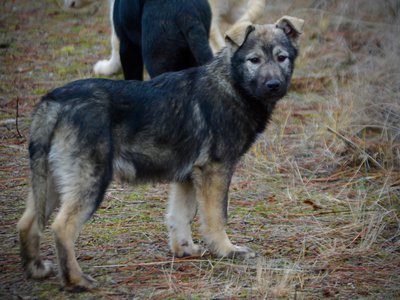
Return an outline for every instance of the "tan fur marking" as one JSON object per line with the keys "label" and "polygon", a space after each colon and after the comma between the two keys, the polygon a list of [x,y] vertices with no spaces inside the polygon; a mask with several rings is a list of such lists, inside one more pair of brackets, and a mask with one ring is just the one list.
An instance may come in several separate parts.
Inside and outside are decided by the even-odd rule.
{"label": "tan fur marking", "polygon": [[238,23],[236,24],[227,31],[225,35],[225,40],[233,42],[237,47],[241,46],[244,42],[248,32],[253,26],[251,22],[247,21],[242,21],[244,22]]}
{"label": "tan fur marking", "polygon": [[26,207],[23,215],[19,221],[17,225],[17,229],[20,231],[29,231],[31,227],[34,220],[35,212],[35,205],[33,199],[32,191],[31,191],[26,202]]}
{"label": "tan fur marking", "polygon": [[196,195],[199,205],[199,209],[201,221],[201,229],[207,244],[209,244],[213,252],[220,256],[224,256],[234,249],[225,231],[225,223],[223,202],[229,183],[229,176],[227,171],[221,166],[217,164],[210,164],[201,169],[197,168],[194,173],[196,190]]}
{"label": "tan fur marking", "polygon": [[301,34],[303,33],[304,21],[305,20],[301,19],[295,17],[287,16],[283,16],[283,17],[279,19],[276,23],[276,25],[280,26],[284,26],[285,24],[286,23],[294,29],[297,33],[297,34]]}
{"label": "tan fur marking", "polygon": [[85,221],[85,215],[87,212],[81,208],[77,207],[77,202],[67,199],[63,199],[63,205],[60,211],[57,215],[51,227],[55,237],[57,253],[60,265],[59,268],[61,277],[66,287],[70,286],[75,288],[88,289],[93,287],[90,281],[85,278],[76,259],[74,245],[84,221]]}

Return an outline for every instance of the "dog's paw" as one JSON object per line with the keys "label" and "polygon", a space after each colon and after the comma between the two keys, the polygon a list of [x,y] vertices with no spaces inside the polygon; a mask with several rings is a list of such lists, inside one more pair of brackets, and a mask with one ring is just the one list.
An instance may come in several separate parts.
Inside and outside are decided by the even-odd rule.
{"label": "dog's paw", "polygon": [[102,61],[98,61],[94,66],[93,70],[96,75],[111,75],[118,72],[120,68],[120,65],[110,60],[100,60]]}
{"label": "dog's paw", "polygon": [[54,267],[51,261],[47,261],[47,260],[43,261],[39,260],[37,261],[31,261],[27,266],[26,270],[26,274],[28,278],[37,279],[43,279],[55,274],[54,269]]}
{"label": "dog's paw", "polygon": [[231,258],[248,259],[256,257],[256,253],[249,248],[245,246],[235,246],[234,244],[233,249],[232,249],[227,253],[225,255],[221,255],[221,256]]}
{"label": "dog's paw", "polygon": [[90,276],[88,275],[82,274],[79,281],[72,283],[66,284],[62,289],[68,292],[80,292],[89,291],[98,288],[98,282]]}
{"label": "dog's paw", "polygon": [[185,241],[181,241],[181,243],[173,243],[171,247],[171,250],[175,257],[179,257],[179,258],[183,257],[192,256],[201,256],[203,249],[201,246],[197,245],[192,242]]}

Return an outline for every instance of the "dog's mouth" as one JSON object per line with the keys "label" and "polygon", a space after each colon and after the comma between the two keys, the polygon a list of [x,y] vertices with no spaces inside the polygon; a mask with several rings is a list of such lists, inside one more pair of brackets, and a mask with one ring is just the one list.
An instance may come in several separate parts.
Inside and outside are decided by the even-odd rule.
{"label": "dog's mouth", "polygon": [[256,80],[252,81],[248,86],[247,90],[249,94],[258,99],[262,101],[271,102],[275,102],[277,101],[286,95],[288,88],[287,84],[285,82],[274,79],[272,79],[261,82],[261,80],[256,81]]}
{"label": "dog's mouth", "polygon": [[281,82],[278,80],[268,80],[263,84],[259,87],[258,92],[260,98],[264,99],[269,102],[273,102],[277,101],[283,97],[284,97],[287,92],[287,90],[286,85]]}

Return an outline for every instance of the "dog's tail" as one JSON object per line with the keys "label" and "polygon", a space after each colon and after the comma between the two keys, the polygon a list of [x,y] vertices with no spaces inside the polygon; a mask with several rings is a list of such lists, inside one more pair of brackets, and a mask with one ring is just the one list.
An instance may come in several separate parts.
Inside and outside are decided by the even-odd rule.
{"label": "dog's tail", "polygon": [[34,113],[30,131],[29,152],[31,176],[32,198],[34,207],[33,207],[40,230],[44,230],[46,219],[46,207],[48,187],[49,163],[49,155],[52,136],[59,117],[60,105],[52,100],[50,96],[46,94],[38,105]]}
{"label": "dog's tail", "polygon": [[25,272],[28,277],[37,278],[43,278],[48,276],[54,272],[50,262],[40,260],[40,237],[45,227],[48,191],[49,156],[51,141],[60,113],[60,104],[56,103],[50,95],[45,95],[37,106],[32,120],[29,145],[30,164],[31,172],[31,188],[24,213],[19,221],[17,225],[20,239],[20,248],[22,261]]}

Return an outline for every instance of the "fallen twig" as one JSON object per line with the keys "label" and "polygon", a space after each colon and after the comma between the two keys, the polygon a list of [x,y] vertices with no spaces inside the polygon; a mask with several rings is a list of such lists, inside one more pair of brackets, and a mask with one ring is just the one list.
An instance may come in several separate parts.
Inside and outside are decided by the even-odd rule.
{"label": "fallen twig", "polygon": [[19,117],[19,97],[17,97],[16,102],[16,116],[15,120],[16,130],[19,138],[22,138],[23,137],[20,132],[19,129],[18,119]]}

